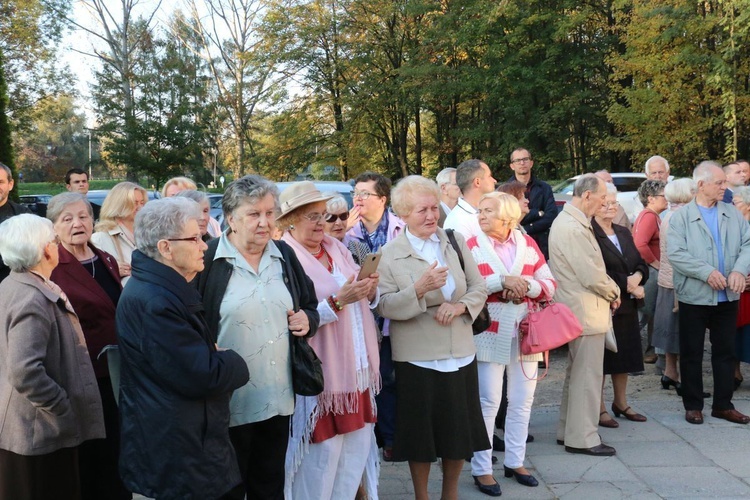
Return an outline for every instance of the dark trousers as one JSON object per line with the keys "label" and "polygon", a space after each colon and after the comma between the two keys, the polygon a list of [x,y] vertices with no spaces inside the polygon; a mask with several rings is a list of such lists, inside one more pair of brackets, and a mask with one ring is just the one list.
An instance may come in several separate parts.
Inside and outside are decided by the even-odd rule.
{"label": "dark trousers", "polygon": [[738,309],[738,301],[732,302],[721,302],[714,306],[693,305],[679,302],[680,369],[683,394],[683,405],[686,410],[702,410],[704,405],[702,371],[703,354],[706,329],[710,329],[711,359],[714,382],[714,396],[712,410],[725,410],[734,408],[732,403],[736,328],[736,320]]}
{"label": "dark trousers", "polygon": [[382,441],[383,446],[392,446],[394,441],[396,414],[396,381],[394,364],[392,358],[392,351],[390,337],[386,336],[382,340],[380,348],[380,372],[382,380],[382,388],[380,393],[376,396],[377,412],[377,416],[376,431]]}
{"label": "dark trousers", "polygon": [[247,500],[283,500],[284,496],[285,468],[285,458],[289,435],[290,416],[276,416],[263,421],[229,428],[230,437],[236,453],[245,492],[235,489],[228,493],[224,498],[242,500],[246,491]]}
{"label": "dark trousers", "polygon": [[85,441],[79,447],[79,461],[81,484],[81,500],[120,500],[131,499],[132,495],[125,487],[120,477],[118,468],[120,437],[118,409],[115,400],[110,377],[96,379],[102,401],[106,438]]}
{"label": "dark trousers", "polygon": [[78,464],[78,447],[74,448],[63,448],[47,454],[34,456],[22,456],[0,448],[0,499],[27,500],[80,500],[80,482]]}

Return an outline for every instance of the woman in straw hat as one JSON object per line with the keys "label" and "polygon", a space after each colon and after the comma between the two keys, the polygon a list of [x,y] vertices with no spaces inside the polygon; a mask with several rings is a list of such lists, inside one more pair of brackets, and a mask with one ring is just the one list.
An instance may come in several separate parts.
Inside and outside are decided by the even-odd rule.
{"label": "woman in straw hat", "polygon": [[354,498],[364,475],[366,489],[370,497],[377,497],[377,447],[374,434],[375,412],[375,396],[380,387],[377,328],[370,307],[376,303],[378,275],[374,274],[357,280],[359,269],[347,248],[337,239],[325,233],[326,202],[331,196],[321,194],[312,182],[304,181],[292,185],[281,194],[281,212],[277,223],[284,232],[282,240],[290,245],[315,285],[320,323],[318,335],[309,341],[322,362],[325,386],[322,393],[313,397],[298,396],[287,457],[287,497],[325,499]]}

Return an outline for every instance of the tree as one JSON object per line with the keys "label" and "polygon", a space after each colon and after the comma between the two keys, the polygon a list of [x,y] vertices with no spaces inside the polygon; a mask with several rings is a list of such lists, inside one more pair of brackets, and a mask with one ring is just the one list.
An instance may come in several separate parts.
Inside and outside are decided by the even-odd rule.
{"label": "tree", "polygon": [[[14,158],[11,140],[11,131],[7,115],[7,106],[8,102],[7,91],[7,86],[4,74],[4,59],[2,49],[0,49],[0,161],[9,167],[14,174],[15,178]],[[11,194],[17,201],[17,195]]]}

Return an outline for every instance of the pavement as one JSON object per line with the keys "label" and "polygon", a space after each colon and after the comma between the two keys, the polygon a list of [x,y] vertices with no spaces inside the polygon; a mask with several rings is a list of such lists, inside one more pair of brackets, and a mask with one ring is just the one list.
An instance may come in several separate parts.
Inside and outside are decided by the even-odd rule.
{"label": "pavement", "polygon": [[[539,481],[539,486],[532,488],[520,485],[512,478],[503,477],[502,452],[494,452],[498,457],[494,475],[502,487],[503,498],[522,499],[711,499],[750,498],[750,427],[710,417],[710,401],[708,401],[704,424],[696,426],[685,421],[681,402],[671,391],[664,391],[664,399],[658,401],[630,402],[634,409],[649,418],[645,423],[631,422],[619,417],[620,428],[615,429],[599,428],[603,441],[617,449],[615,457],[598,458],[567,453],[562,446],[556,444],[557,407],[533,407],[530,428],[536,440],[527,445],[526,467]],[[383,463],[381,467],[380,498],[390,500],[414,498],[408,467],[405,463]],[[488,497],[477,490],[473,483],[468,462],[463,470],[459,484],[459,499],[484,499]],[[430,497],[440,497],[441,471],[436,463],[432,468],[429,486]],[[735,397],[734,404],[739,411],[750,415],[750,394],[746,393],[744,398]]]}

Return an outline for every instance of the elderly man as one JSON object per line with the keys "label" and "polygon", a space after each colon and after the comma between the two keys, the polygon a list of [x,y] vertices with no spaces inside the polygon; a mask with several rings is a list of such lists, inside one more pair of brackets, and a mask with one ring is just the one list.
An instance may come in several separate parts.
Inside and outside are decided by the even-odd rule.
{"label": "elderly man", "polygon": [[648,179],[653,180],[660,180],[666,182],[668,181],[670,170],[669,164],[667,160],[661,156],[655,155],[646,160],[644,167],[644,171]]}
{"label": "elderly man", "polygon": [[[0,223],[14,216],[24,213],[31,213],[27,208],[10,200],[10,193],[13,189],[14,185],[11,169],[3,163],[0,163]],[[5,265],[0,255],[0,282],[10,274],[10,269]]]}
{"label": "elderly man", "polygon": [[446,218],[443,228],[452,229],[463,235],[467,240],[473,236],[481,233],[477,215],[477,208],[480,198],[485,194],[491,192],[495,189],[496,182],[488,165],[479,159],[471,159],[463,162],[457,167],[456,182],[462,194],[453,210]]}
{"label": "elderly man", "polygon": [[534,176],[532,172],[534,161],[529,151],[524,148],[517,148],[510,154],[510,167],[514,173],[508,181],[517,180],[526,186],[526,197],[529,202],[529,211],[522,220],[521,224],[527,234],[535,240],[546,259],[549,259],[548,241],[550,228],[558,212],[550,185]]}
{"label": "elderly man", "polygon": [[458,202],[461,192],[456,183],[456,168],[449,167],[440,171],[436,177],[436,181],[440,190],[440,200],[438,226],[442,228],[446,218]]}
{"label": "elderly man", "polygon": [[611,456],[616,453],[615,449],[602,443],[598,431],[605,337],[606,332],[611,326],[611,311],[620,305],[620,291],[618,286],[607,274],[602,255],[590,222],[592,216],[606,205],[606,183],[593,174],[585,174],[576,181],[571,202],[567,203],[552,225],[550,235],[550,267],[558,282],[556,300],[569,306],[581,322],[583,333],[579,338],[569,343],[568,363],[563,391],[557,435],[557,444],[564,444],[566,452],[600,456]]}
{"label": "elderly man", "polygon": [[744,291],[750,260],[750,229],[737,209],[721,201],[725,192],[726,177],[719,163],[712,161],[703,161],[694,169],[693,178],[697,185],[696,199],[672,215],[668,231],[667,248],[669,260],[672,265],[675,292],[679,303],[680,367],[682,379],[682,395],[686,421],[693,424],[703,424],[703,396],[702,363],[706,328],[710,330],[711,352],[714,383],[714,395],[711,416],[742,424],[750,423],[750,418],[734,409],[732,402],[734,365],[734,348],[739,294]]}
{"label": "elderly man", "polygon": [[[617,213],[614,219],[613,218],[613,223],[617,224],[626,228],[631,231],[632,225],[625,211],[619,203],[617,205]],[[612,176],[605,168],[594,173],[595,175],[606,182],[614,185],[614,180]]]}
{"label": "elderly man", "polygon": [[723,167],[724,172],[726,176],[727,186],[722,201],[731,204],[733,201],[733,193],[737,188],[745,186],[750,176],[750,166],[745,162],[736,161],[728,164]]}

